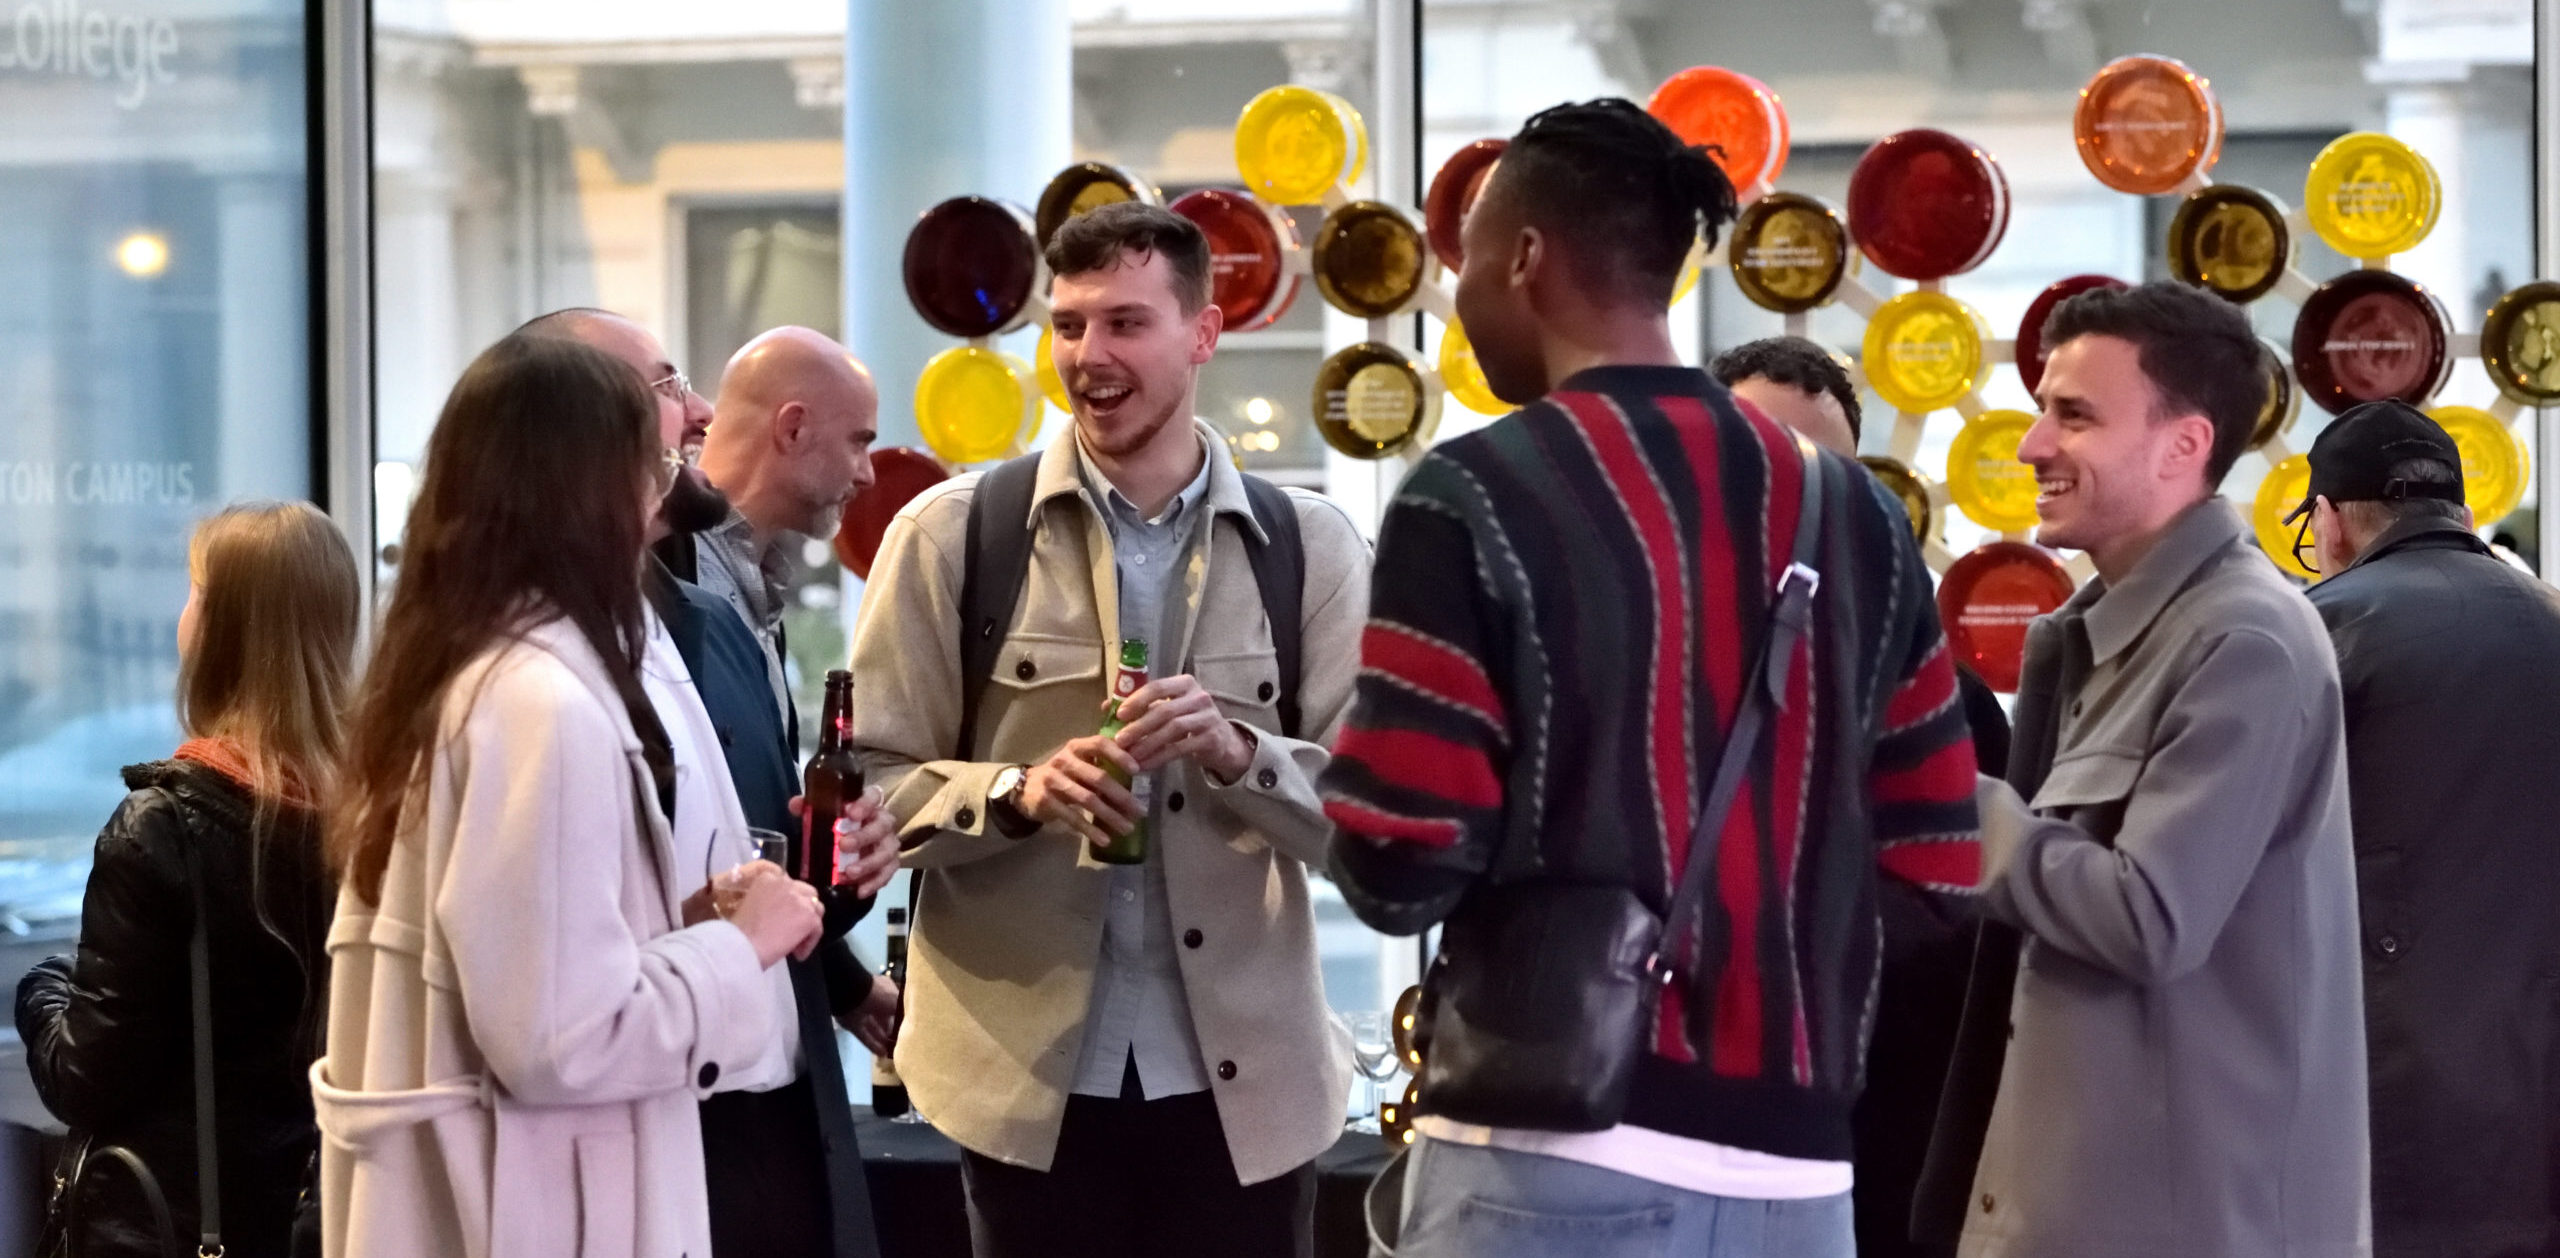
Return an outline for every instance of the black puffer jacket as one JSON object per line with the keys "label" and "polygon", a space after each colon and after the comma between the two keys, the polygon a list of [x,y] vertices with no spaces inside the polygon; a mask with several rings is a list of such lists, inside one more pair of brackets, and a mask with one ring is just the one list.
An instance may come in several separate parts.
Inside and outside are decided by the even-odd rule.
{"label": "black puffer jacket", "polygon": [[[316,1135],[306,1072],[317,1051],[326,931],[332,904],[310,815],[285,811],[263,845],[252,841],[253,798],[231,779],[203,765],[171,759],[124,770],[130,793],[98,837],[77,958],[52,957],[19,984],[15,1017],[36,1087],[51,1111],[73,1128],[134,1149],[158,1176],[188,1248],[198,1235],[189,945],[195,910],[183,845],[196,846],[208,911],[223,1221],[228,1253],[244,1258],[286,1254],[292,1212]],[[90,1255],[157,1255],[146,1215],[120,1175],[108,1174],[85,1208]]]}

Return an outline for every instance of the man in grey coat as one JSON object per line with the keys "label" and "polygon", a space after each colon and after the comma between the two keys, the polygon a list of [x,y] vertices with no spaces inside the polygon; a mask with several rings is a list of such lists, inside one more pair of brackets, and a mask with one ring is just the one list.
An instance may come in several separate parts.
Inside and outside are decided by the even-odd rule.
{"label": "man in grey coat", "polygon": [[[2256,341],[2240,312],[2199,290],[2165,283],[2085,294],[2059,306],[2044,333],[2053,350],[2039,393],[2042,415],[2019,449],[2038,475],[2043,544],[2088,552],[2099,577],[2030,631],[2008,784],[1983,783],[1984,912],[2015,932],[1986,931],[1933,1160],[1941,1185],[1954,1165],[1972,1167],[1961,1215],[1964,1258],[2358,1258],[2369,1253],[2365,1072],[2355,889],[2337,669],[2319,617],[2251,543],[2240,514],[2214,491],[2244,445],[2265,394]],[[1966,1120],[1987,1092],[1995,1097],[1985,1132]],[[1920,1221],[1944,1225],[1959,1216],[1924,1201]]]}
{"label": "man in grey coat", "polygon": [[2375,1249],[2380,1258],[2548,1258],[2560,1252],[2560,1013],[2560,918],[2551,908],[2560,898],[2560,745],[2543,733],[2560,702],[2560,591],[2507,566],[2471,531],[2459,447],[2432,419],[2389,400],[2352,408],[2323,431],[2312,449],[2310,490],[2295,516],[2316,540],[2321,581],[2309,599],[2330,629],[2342,676],[2360,899],[2371,1103]]}

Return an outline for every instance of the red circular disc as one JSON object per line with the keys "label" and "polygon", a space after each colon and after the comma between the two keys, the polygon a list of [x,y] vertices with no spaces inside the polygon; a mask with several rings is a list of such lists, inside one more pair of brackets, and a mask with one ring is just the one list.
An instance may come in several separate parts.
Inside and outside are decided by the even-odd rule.
{"label": "red circular disc", "polygon": [[1944,574],[1938,592],[1938,605],[1951,650],[1995,691],[2015,694],[2019,683],[2029,621],[2062,608],[2074,591],[2074,582],[2059,557],[2049,550],[2023,542],[1993,541],[1959,558]]}
{"label": "red circular disc", "polygon": [[890,448],[872,453],[874,484],[846,504],[832,545],[839,562],[860,579],[868,580],[887,527],[908,503],[936,484],[948,478],[950,473],[926,452],[907,448]]}
{"label": "red circular disc", "polygon": [[1454,153],[1435,174],[1424,202],[1426,236],[1435,255],[1444,267],[1455,273],[1463,263],[1461,233],[1464,213],[1474,202],[1493,166],[1507,147],[1506,139],[1492,138],[1474,141]]}
{"label": "red circular disc", "polygon": [[1224,189],[1204,189],[1180,197],[1168,207],[1199,225],[1211,248],[1211,301],[1223,310],[1226,331],[1248,331],[1268,326],[1286,312],[1296,294],[1302,278],[1290,270],[1287,257],[1296,247],[1295,228],[1285,214],[1243,193]]}
{"label": "red circular disc", "polygon": [[1973,269],[1989,256],[2004,236],[2010,213],[2010,195],[2002,170],[1988,151],[1943,131],[1919,127],[1887,136],[1870,148],[1853,169],[1847,199],[1850,234],[1870,261],[1890,275],[1920,281],[1943,278]]}
{"label": "red circular disc", "polygon": [[2452,364],[2450,320],[2440,302],[2426,288],[2389,271],[2358,269],[2323,284],[2306,299],[2295,324],[2291,347],[2296,377],[2305,395],[2334,414],[2362,402],[2395,399],[2417,406],[2426,402],[2444,385]]}
{"label": "red circular disc", "polygon": [[1791,130],[1777,94],[1758,79],[1722,67],[1700,66],[1681,71],[1662,82],[1645,108],[1689,145],[1712,146],[1720,155],[1718,163],[1738,192],[1746,194],[1756,181],[1774,185],[1787,161]]}
{"label": "red circular disc", "polygon": [[966,338],[994,335],[1016,326],[1028,305],[1040,264],[1032,217],[1019,207],[987,198],[966,196],[949,199],[925,211],[911,232],[905,246],[902,269],[906,290],[915,309],[928,324],[949,335]]}
{"label": "red circular disc", "polygon": [[2040,383],[2047,351],[2043,343],[2043,328],[2056,307],[2069,298],[2094,289],[2128,287],[2124,282],[2104,275],[2084,274],[2063,279],[2046,288],[2030,304],[2020,324],[2015,343],[2015,359],[2020,378],[2031,395]]}

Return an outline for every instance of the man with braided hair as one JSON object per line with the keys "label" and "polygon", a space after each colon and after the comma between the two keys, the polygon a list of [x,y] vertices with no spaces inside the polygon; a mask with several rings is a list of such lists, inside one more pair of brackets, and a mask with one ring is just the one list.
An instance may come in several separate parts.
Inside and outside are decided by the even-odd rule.
{"label": "man with braided hair", "polygon": [[[1973,755],[1922,560],[1902,509],[1848,457],[1813,449],[1677,357],[1666,312],[1691,243],[1732,221],[1735,193],[1715,163],[1626,100],[1603,100],[1542,111],[1513,139],[1467,220],[1456,303],[1495,393],[1524,408],[1482,431],[1435,446],[1396,495],[1383,522],[1355,703],[1321,784],[1336,833],[1331,868],[1352,909],[1377,929],[1409,934],[1446,920],[1446,944],[1430,980],[1441,1035],[1484,974],[1552,973],[1491,922],[1542,893],[1608,893],[1662,919],[1678,897],[1698,906],[1699,930],[1666,931],[1659,952],[1670,976],[1638,1024],[1594,1025],[1575,999],[1598,988],[1608,956],[1573,957],[1551,1006],[1502,1009],[1508,1031],[1635,1063],[1621,1090],[1569,1125],[1505,1107],[1500,1088],[1478,1090],[1469,1122],[1431,1108],[1452,1058],[1429,1058],[1399,1253],[1424,1258],[1561,1253],[1847,1258],[1852,1253],[1851,1110],[1861,1086],[1884,916],[1962,917],[1977,873]],[[1728,740],[1748,748],[1731,806],[1692,848]],[[1803,627],[1773,674],[1757,665],[1780,606]],[[1757,740],[1734,737],[1745,694],[1762,695]],[[1808,600],[1800,572],[1778,591],[1793,554],[1821,572]]]}

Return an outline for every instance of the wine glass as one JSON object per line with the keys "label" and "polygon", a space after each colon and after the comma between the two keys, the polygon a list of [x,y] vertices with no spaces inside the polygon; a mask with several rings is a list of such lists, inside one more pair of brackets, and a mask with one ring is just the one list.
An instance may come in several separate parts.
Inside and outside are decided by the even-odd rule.
{"label": "wine glass", "polygon": [[1380,1010],[1349,1014],[1347,1021],[1352,1037],[1355,1067],[1367,1085],[1361,1116],[1350,1125],[1356,1130],[1372,1134],[1379,1131],[1378,1116],[1381,1104],[1381,1085],[1396,1075],[1399,1069],[1388,1015]]}

